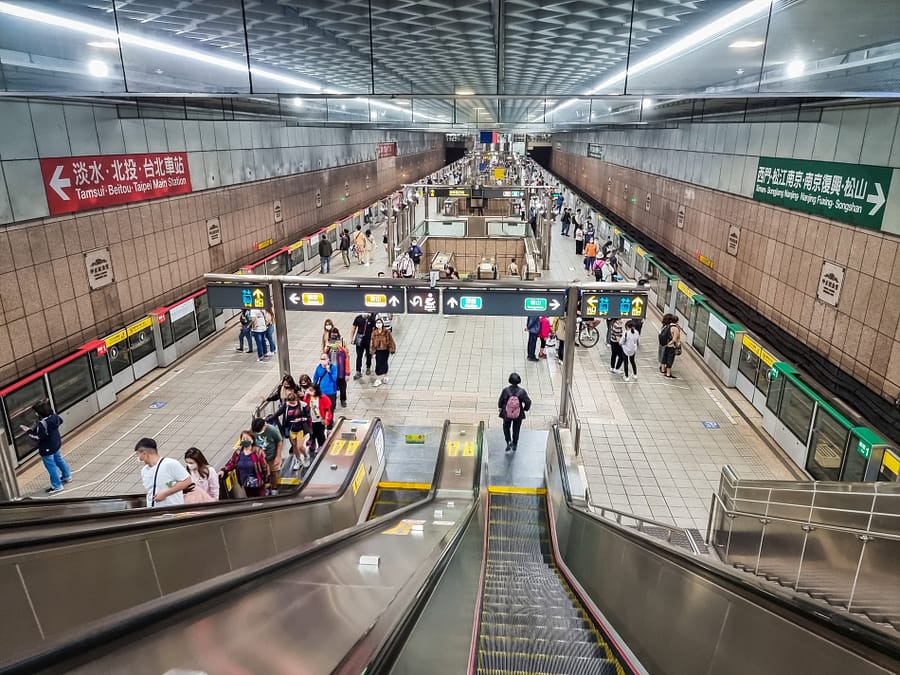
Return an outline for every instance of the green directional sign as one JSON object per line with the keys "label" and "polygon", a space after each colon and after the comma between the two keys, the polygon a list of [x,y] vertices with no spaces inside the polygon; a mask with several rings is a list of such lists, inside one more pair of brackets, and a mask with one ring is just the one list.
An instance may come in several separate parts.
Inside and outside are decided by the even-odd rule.
{"label": "green directional sign", "polygon": [[874,230],[880,230],[891,185],[893,169],[886,167],[765,157],[760,157],[757,172],[753,198],[758,201],[825,217],[834,220]]}
{"label": "green directional sign", "polygon": [[477,296],[462,296],[459,300],[460,308],[466,310],[480,310],[482,306],[482,298]]}
{"label": "green directional sign", "polygon": [[529,312],[541,312],[546,311],[548,304],[547,298],[536,298],[526,297],[524,301],[524,309]]}

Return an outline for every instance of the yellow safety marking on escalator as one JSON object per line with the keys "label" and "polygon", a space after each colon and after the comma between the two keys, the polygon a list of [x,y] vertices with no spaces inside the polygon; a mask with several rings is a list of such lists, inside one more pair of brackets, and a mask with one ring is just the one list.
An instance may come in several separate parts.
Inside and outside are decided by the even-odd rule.
{"label": "yellow safety marking on escalator", "polygon": [[353,456],[356,452],[360,443],[358,440],[348,441],[344,455],[349,456]]}
{"label": "yellow safety marking on escalator", "polygon": [[417,490],[428,491],[432,487],[430,483],[394,482],[396,481],[383,481],[378,484],[378,488],[387,490],[392,489]]}
{"label": "yellow safety marking on escalator", "polygon": [[489,486],[488,492],[492,494],[512,494],[535,495],[544,495],[548,492],[545,487],[535,488],[515,486]]}
{"label": "yellow safety marking on escalator", "polygon": [[390,528],[381,532],[384,534],[406,536],[410,534],[414,525],[424,525],[426,521],[422,520],[404,519]]}
{"label": "yellow safety marking on escalator", "polygon": [[361,462],[354,476],[352,483],[353,494],[356,495],[364,480],[366,475],[365,467]]}
{"label": "yellow safety marking on escalator", "polygon": [[463,457],[475,457],[475,441],[466,441],[463,445]]}
{"label": "yellow safety marking on escalator", "polygon": [[447,450],[447,457],[456,457],[459,455],[460,445],[460,441],[448,441],[446,446]]}
{"label": "yellow safety marking on escalator", "polygon": [[278,481],[279,485],[299,485],[301,481],[299,478],[293,477],[280,477]]}
{"label": "yellow safety marking on escalator", "polygon": [[329,451],[329,455],[336,456],[341,454],[346,444],[346,440],[335,440],[332,444]]}

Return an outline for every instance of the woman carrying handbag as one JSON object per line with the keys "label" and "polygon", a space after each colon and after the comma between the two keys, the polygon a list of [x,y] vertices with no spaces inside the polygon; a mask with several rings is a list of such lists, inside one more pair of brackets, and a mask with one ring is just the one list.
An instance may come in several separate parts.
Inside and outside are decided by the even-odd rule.
{"label": "woman carrying handbag", "polygon": [[241,431],[240,446],[233,454],[229,461],[219,472],[220,477],[235,470],[237,479],[237,484],[243,488],[247,497],[260,497],[265,496],[269,471],[263,449],[255,444],[255,434],[249,430]]}

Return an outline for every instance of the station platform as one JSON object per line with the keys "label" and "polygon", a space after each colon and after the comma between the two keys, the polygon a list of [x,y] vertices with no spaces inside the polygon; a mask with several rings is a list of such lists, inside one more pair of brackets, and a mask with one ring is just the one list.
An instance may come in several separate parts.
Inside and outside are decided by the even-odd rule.
{"label": "station platform", "polygon": [[[705,530],[710,494],[716,489],[722,465],[731,464],[742,478],[788,479],[797,477],[775,447],[768,444],[754,427],[760,420],[735,407],[704,368],[687,353],[675,363],[676,381],[663,380],[656,368],[658,319],[648,318],[638,356],[639,380],[627,383],[608,372],[609,350],[602,344],[590,349],[577,348],[573,384],[574,402],[582,422],[581,457],[594,503],[684,527]],[[337,408],[336,413],[356,420],[380,416],[386,425],[439,428],[445,418],[462,423],[486,422],[489,440],[500,430],[497,400],[511,370],[519,372],[534,404],[522,429],[546,431],[557,420],[561,366],[551,349],[547,360],[527,362],[524,318],[396,315],[393,327],[398,352],[390,359],[389,384],[374,388],[375,375],[348,381],[348,408]],[[276,360],[258,363],[255,354],[237,353],[238,326],[234,325],[154,378],[135,383],[126,398],[64,441],[63,453],[73,469],[74,481],[59,495],[75,497],[141,492],[139,469],[132,452],[135,442],[144,435],[156,438],[163,453],[180,459],[187,447],[199,447],[214,465],[224,461],[241,429],[248,427],[253,411],[278,380]],[[287,313],[292,375],[312,372],[318,361],[322,325],[328,316],[348,339],[354,314]],[[543,274],[546,280],[567,281],[586,278],[572,239],[561,236],[557,224],[552,235],[551,268]],[[338,254],[332,260],[332,277],[376,277],[380,271],[391,276],[384,248],[377,247],[372,265],[344,267]],[[19,477],[23,494],[45,497],[46,475],[41,464],[28,469]],[[374,230],[375,241],[381,240],[382,225]]]}

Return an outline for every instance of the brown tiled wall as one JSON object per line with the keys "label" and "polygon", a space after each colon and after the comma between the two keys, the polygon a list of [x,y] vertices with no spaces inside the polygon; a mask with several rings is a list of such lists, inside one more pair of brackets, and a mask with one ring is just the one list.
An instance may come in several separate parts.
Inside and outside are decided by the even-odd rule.
{"label": "brown tiled wall", "polygon": [[[900,396],[900,340],[897,335],[900,307],[900,240],[891,236],[755,202],[750,199],[607,163],[554,150],[551,170],[596,199],[717,283],[867,386],[892,402]],[[846,269],[840,300],[836,308],[817,300],[816,294],[822,263],[827,260]],[[726,241],[731,224],[741,228],[738,256],[727,254]],[[675,227],[679,206],[685,206],[684,229]],[[713,269],[699,262],[700,255],[712,261]],[[647,193],[651,195],[650,211],[645,210]]]}
{"label": "brown tiled wall", "polygon": [[523,264],[525,249],[524,240],[519,238],[452,238],[430,237],[425,241],[426,247],[425,254],[428,261],[435,253],[454,253],[453,265],[460,274],[475,274],[477,264],[484,258],[492,259],[496,262],[501,278],[505,276],[510,260],[515,257],[520,268]]}
{"label": "brown tiled wall", "polygon": [[[371,203],[406,182],[411,182],[439,168],[445,159],[443,147],[425,153],[362,163],[126,206],[92,211],[76,215],[35,220],[0,228],[0,386],[71,352],[89,340],[104,336],[158,307],[168,305],[203,286],[201,276],[207,272],[230,272],[265,255],[255,250],[255,243],[274,238],[273,249]],[[103,247],[111,250],[115,283],[90,292],[83,254]],[[214,248],[208,245],[206,220],[219,216],[223,242]],[[274,224],[273,201],[282,200],[283,222]],[[323,206],[315,207],[315,191],[321,190]],[[350,183],[351,196],[343,202],[345,181]]]}

